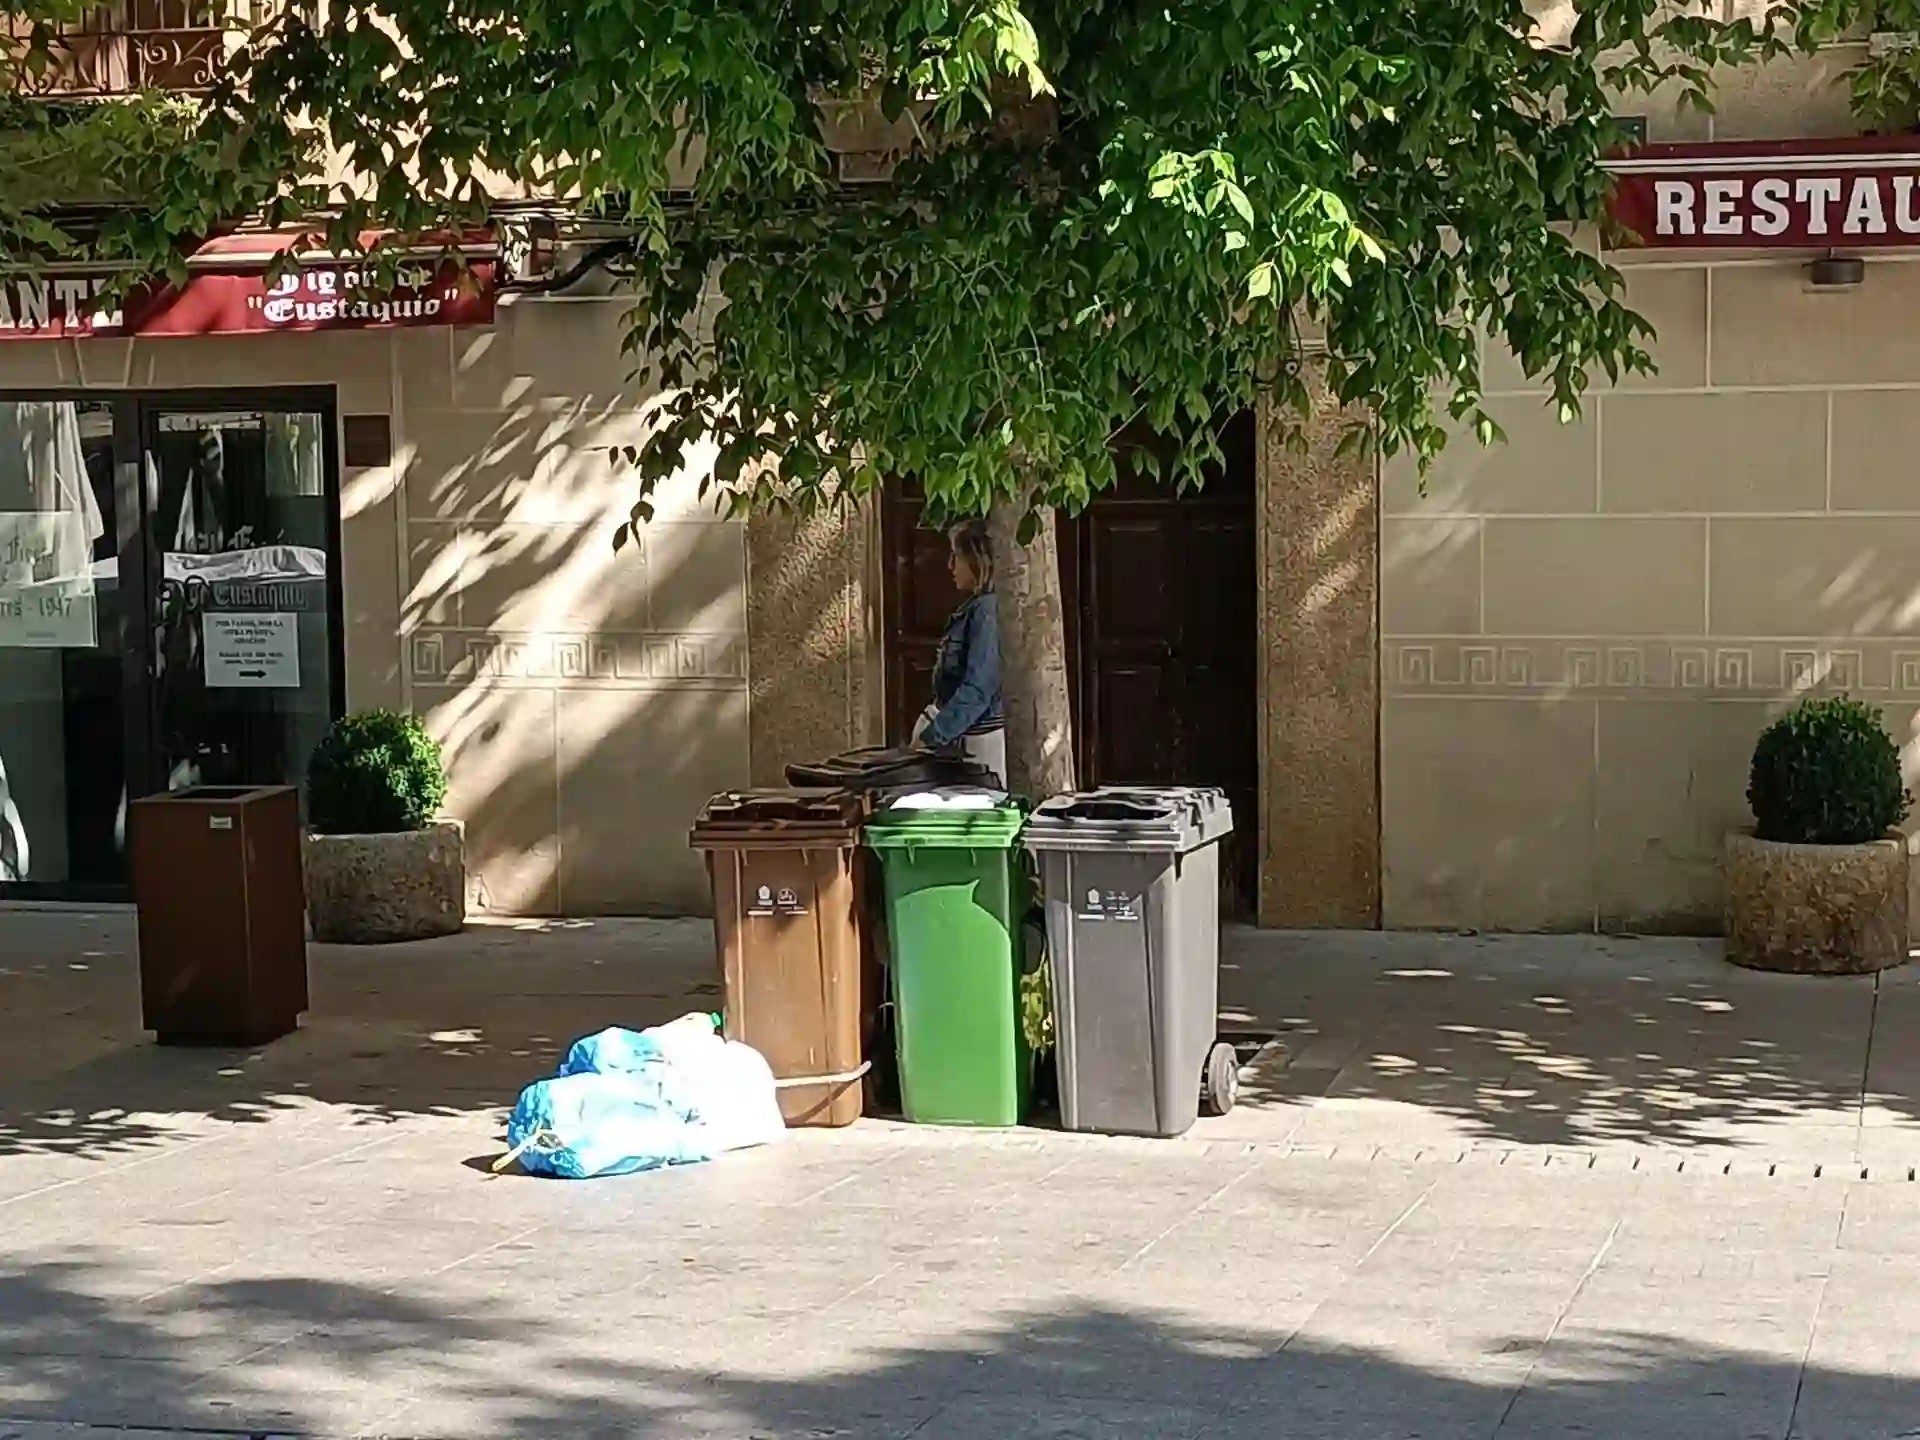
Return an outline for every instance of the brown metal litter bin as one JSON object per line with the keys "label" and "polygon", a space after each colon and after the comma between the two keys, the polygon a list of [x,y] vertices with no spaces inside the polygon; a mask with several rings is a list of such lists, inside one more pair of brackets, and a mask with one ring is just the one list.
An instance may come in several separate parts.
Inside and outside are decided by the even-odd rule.
{"label": "brown metal litter bin", "polygon": [[706,853],[713,890],[717,947],[724,984],[726,1034],[762,1052],[779,1081],[782,1111],[789,1125],[844,1126],[858,1120],[864,1109],[863,1019],[877,1003],[870,966],[863,963],[863,871],[860,835],[867,808],[863,798],[840,791],[763,790],[717,794],[703,811],[691,835],[692,846]]}
{"label": "brown metal litter bin", "polygon": [[138,941],[144,1022],[162,1044],[241,1046],[261,1044],[294,1031],[309,1002],[305,938],[305,904],[298,797],[293,787],[197,787],[134,801],[128,814],[131,875],[138,916]]}

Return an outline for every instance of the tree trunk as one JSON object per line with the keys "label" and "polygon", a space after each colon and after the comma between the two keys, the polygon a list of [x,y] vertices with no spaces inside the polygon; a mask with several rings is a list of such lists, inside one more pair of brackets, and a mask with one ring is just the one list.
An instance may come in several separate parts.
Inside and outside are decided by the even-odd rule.
{"label": "tree trunk", "polygon": [[1000,500],[987,518],[993,547],[1002,662],[1002,688],[1005,711],[1009,786],[1014,792],[1041,799],[1076,788],[1069,677],[1057,543],[1052,511],[1043,512],[1037,535],[1027,547],[1018,543],[1019,526],[1025,512],[1018,500]]}

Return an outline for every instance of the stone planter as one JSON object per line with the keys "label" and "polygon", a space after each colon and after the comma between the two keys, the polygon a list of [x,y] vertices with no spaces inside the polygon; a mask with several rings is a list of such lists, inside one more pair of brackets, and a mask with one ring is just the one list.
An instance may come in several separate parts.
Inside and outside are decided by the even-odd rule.
{"label": "stone planter", "polygon": [[444,821],[414,832],[350,835],[308,835],[305,840],[305,870],[309,920],[314,941],[373,945],[456,934],[464,923],[466,886],[463,830],[458,822]]}
{"label": "stone planter", "polygon": [[1726,955],[1731,962],[1753,969],[1805,974],[1861,974],[1896,966],[1908,959],[1908,849],[1900,837],[1859,845],[1800,845],[1765,841],[1737,832],[1726,841]]}

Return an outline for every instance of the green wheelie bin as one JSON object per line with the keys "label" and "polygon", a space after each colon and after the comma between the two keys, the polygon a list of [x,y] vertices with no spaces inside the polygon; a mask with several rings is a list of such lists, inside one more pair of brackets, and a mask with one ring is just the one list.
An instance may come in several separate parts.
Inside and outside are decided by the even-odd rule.
{"label": "green wheelie bin", "polygon": [[1032,1057],[1019,1019],[1018,991],[1024,956],[1023,925],[1032,898],[1025,854],[1017,847],[1026,816],[1002,796],[979,790],[945,789],[900,796],[869,818],[865,842],[880,856],[890,945],[902,1112],[913,1123],[1011,1127],[1025,1120],[1031,1092]]}

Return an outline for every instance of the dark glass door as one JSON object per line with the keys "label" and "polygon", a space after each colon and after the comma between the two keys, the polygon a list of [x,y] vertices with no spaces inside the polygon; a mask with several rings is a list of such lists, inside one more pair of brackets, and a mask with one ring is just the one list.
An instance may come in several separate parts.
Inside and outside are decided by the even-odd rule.
{"label": "dark glass door", "polygon": [[310,752],[342,704],[336,422],[330,391],[0,395],[0,897],[116,899],[126,888],[126,815],[130,798],[186,785],[298,783]]}
{"label": "dark glass door", "polygon": [[149,791],[191,786],[299,783],[308,757],[336,713],[341,689],[335,626],[338,548],[331,407],[317,400],[249,403],[221,398],[142,405],[142,458],[148,551]]}

